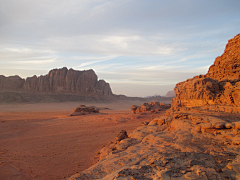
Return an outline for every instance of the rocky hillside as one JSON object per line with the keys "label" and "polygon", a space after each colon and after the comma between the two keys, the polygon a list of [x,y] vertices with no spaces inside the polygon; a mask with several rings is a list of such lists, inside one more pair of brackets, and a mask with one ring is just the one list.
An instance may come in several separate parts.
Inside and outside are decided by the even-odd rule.
{"label": "rocky hillside", "polygon": [[214,63],[209,69],[208,73],[205,76],[211,78],[220,82],[231,82],[234,86],[234,82],[239,82],[240,76],[239,71],[240,73],[240,34],[239,34],[233,38],[234,39],[229,40],[224,52],[222,55],[222,56],[217,57]]}
{"label": "rocky hillside", "polygon": [[[75,95],[93,97],[111,97],[113,94],[109,84],[102,80],[98,80],[97,76],[93,70],[82,71],[78,71],[64,67],[65,68],[59,69],[54,69],[50,71],[47,75],[36,77],[38,76],[29,77],[25,80],[18,76],[9,76],[11,77],[0,76],[0,90],[1,94],[0,97],[6,95],[11,96],[10,99],[8,97],[8,101],[13,102],[20,102],[29,99],[32,101],[36,101],[32,97],[36,93],[39,97],[39,93],[55,94],[62,94]],[[47,98],[43,97],[44,101],[48,102]],[[56,95],[53,98],[57,99]]]}
{"label": "rocky hillside", "polygon": [[211,105],[209,108],[218,108],[219,110],[231,112],[240,112],[240,56],[240,34],[239,34],[229,41],[224,52],[222,56],[216,58],[215,62],[209,69],[208,73],[205,75],[200,75],[186,81],[178,83],[175,88],[175,97],[172,104],[173,108],[184,107],[191,107]]}
{"label": "rocky hillside", "polygon": [[210,67],[209,72],[205,75],[197,76],[184,82],[178,83],[175,88],[175,97],[172,102],[172,108],[166,111],[165,115],[145,123],[123,139],[101,149],[100,153],[100,161],[96,164],[88,169],[67,179],[69,180],[95,179],[110,180],[118,180],[141,179],[152,180],[156,179],[165,180],[187,180],[191,179],[198,180],[235,180],[240,179],[240,110],[239,99],[240,95],[239,82],[240,72],[238,68],[240,65],[240,51],[239,47],[240,41],[240,34],[228,42],[223,55],[215,60],[214,65]]}

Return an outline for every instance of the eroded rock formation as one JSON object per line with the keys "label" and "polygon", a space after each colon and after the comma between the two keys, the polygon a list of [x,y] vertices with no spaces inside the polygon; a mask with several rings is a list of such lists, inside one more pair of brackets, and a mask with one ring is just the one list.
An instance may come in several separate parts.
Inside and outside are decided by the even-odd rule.
{"label": "eroded rock formation", "polygon": [[56,93],[65,93],[85,95],[102,96],[111,96],[112,92],[109,84],[102,80],[98,80],[97,76],[93,70],[79,71],[65,68],[59,69],[53,69],[46,75],[38,77],[37,76],[29,77],[25,80],[17,76],[6,77],[4,76],[0,76],[0,90],[5,92],[10,91],[19,91],[35,93],[39,92]]}
{"label": "eroded rock formation", "polygon": [[118,142],[119,142],[124,139],[128,138],[127,132],[125,130],[121,130],[115,138],[117,143]]}
{"label": "eroded rock formation", "polygon": [[75,108],[73,113],[69,115],[72,116],[76,116],[81,115],[92,114],[99,113],[100,109],[94,106],[90,106],[80,105],[80,106]]}
{"label": "eroded rock formation", "polygon": [[157,113],[157,112],[166,110],[170,108],[171,106],[170,104],[166,104],[160,103],[157,101],[154,102],[144,103],[140,106],[133,105],[131,108],[132,113],[135,113],[133,114],[137,113],[146,112]]}
{"label": "eroded rock formation", "polygon": [[96,164],[88,169],[69,178],[67,180],[96,179],[106,180],[110,179],[114,180],[131,179],[147,179],[152,180],[156,179],[167,180],[171,179],[178,180],[184,180],[193,179],[200,180],[239,179],[240,175],[239,166],[240,168],[240,127],[238,114],[228,113],[209,112],[208,110],[199,111],[199,109],[189,108],[188,110],[174,111],[169,110],[165,115],[154,119],[147,125],[138,127],[133,133],[129,134],[128,138],[123,139],[119,142],[102,148],[100,152],[100,161]]}
{"label": "eroded rock formation", "polygon": [[235,81],[239,81],[240,77],[240,73],[239,75],[240,69],[240,34],[239,34],[233,38],[229,40],[227,44],[223,54],[221,56],[217,57],[214,63],[209,69],[208,74],[207,72],[206,76],[219,81],[230,81],[234,82]]}
{"label": "eroded rock formation", "polygon": [[26,81],[18,76],[14,76],[6,77],[2,75],[0,75],[0,91],[16,91],[21,90],[23,85],[24,85],[25,82]]}
{"label": "eroded rock formation", "polygon": [[114,180],[143,179],[152,180],[156,179],[167,180],[185,180],[192,179],[201,180],[240,179],[240,123],[239,98],[240,94],[239,90],[239,69],[240,61],[239,50],[240,35],[230,40],[223,55],[217,58],[214,64],[206,75],[197,76],[184,82],[178,83],[175,88],[176,95],[172,102],[172,108],[166,111],[164,115],[154,119],[133,131],[127,138],[103,148],[100,152],[100,160],[97,164],[82,172],[68,178],[68,180],[93,179]]}
{"label": "eroded rock formation", "polygon": [[23,89],[35,92],[57,92],[64,93],[87,94],[95,94],[105,96],[113,95],[110,87],[108,83],[107,83],[103,80],[98,81],[98,77],[97,76],[93,70],[81,71],[77,71],[72,69],[68,69],[64,67],[65,68],[51,70],[47,75],[38,77],[34,76],[26,79],[26,81],[24,84]]}
{"label": "eroded rock formation", "polygon": [[[175,93],[176,95],[172,102],[173,108],[184,107],[206,106],[207,105],[218,106],[215,108],[222,107],[221,109],[229,111],[240,112],[240,49],[240,34],[229,40],[229,41],[224,52],[222,56],[216,58],[215,62],[209,69],[208,73],[205,75],[200,75],[186,81],[178,83],[175,88]],[[226,106],[226,108],[223,107]]]}

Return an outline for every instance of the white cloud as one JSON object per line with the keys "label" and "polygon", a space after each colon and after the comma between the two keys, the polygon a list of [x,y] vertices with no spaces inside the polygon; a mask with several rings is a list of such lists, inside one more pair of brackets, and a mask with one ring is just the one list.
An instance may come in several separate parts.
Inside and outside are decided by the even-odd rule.
{"label": "white cloud", "polygon": [[181,51],[181,47],[174,45],[166,45],[161,42],[157,42],[147,38],[143,36],[133,35],[114,35],[116,36],[108,35],[97,35],[87,34],[82,36],[70,37],[54,37],[46,39],[46,43],[49,47],[53,47],[55,51],[68,51],[86,53],[100,54],[120,56],[127,56],[125,55],[134,56],[138,56],[147,55],[145,56],[154,55],[170,55],[175,53],[173,52]]}
{"label": "white cloud", "polygon": [[42,65],[50,63],[56,63],[56,59],[54,58],[52,59],[46,59],[48,60],[45,59],[41,60],[37,60],[23,61],[13,61],[12,63],[18,64],[21,65],[26,65],[24,66],[28,65],[26,66],[33,65]]}
{"label": "white cloud", "polygon": [[234,0],[227,1],[223,0],[175,0],[171,1],[159,0],[146,1],[128,0],[36,0],[0,0],[0,34],[1,38],[0,47],[0,72],[9,74],[32,75],[33,71],[40,72],[46,72],[53,68],[66,66],[78,69],[94,69],[100,78],[115,84],[114,88],[119,88],[126,94],[131,91],[128,85],[134,84],[137,88],[130,87],[135,90],[143,89],[139,94],[150,95],[144,84],[157,89],[161,86],[167,87],[174,86],[175,82],[184,80],[200,73],[205,73],[216,57],[221,55],[228,39],[239,33],[240,25],[240,1]]}
{"label": "white cloud", "polygon": [[26,48],[19,49],[15,48],[5,48],[5,50],[10,52],[11,53],[29,53],[32,51],[30,49]]}
{"label": "white cloud", "polygon": [[97,63],[105,61],[107,61],[113,58],[112,56],[108,57],[107,57],[103,59],[94,61],[86,62],[82,63],[78,66],[76,67],[79,68],[86,67],[94,64]]}

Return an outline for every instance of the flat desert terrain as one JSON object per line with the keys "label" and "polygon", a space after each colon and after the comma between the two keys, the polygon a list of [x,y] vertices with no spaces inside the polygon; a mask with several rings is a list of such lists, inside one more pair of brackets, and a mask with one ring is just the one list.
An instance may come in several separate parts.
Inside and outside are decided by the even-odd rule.
{"label": "flat desert terrain", "polygon": [[[162,115],[164,111],[157,114],[132,114],[130,109],[133,104],[140,105],[144,102],[134,102],[118,101],[120,102],[105,104],[92,104],[71,102],[65,103],[50,103],[28,104],[0,104],[0,179],[9,180],[7,179],[21,180],[32,179],[36,180],[49,179],[63,179],[81,171],[86,169],[98,161],[99,157],[99,152],[102,147],[116,141],[115,137],[120,130],[126,130],[129,135],[135,128],[140,126],[142,121],[150,121],[154,118]],[[82,104],[87,105],[91,105],[102,108],[108,108],[100,111],[100,114],[95,114],[79,116],[70,116],[74,108]]]}

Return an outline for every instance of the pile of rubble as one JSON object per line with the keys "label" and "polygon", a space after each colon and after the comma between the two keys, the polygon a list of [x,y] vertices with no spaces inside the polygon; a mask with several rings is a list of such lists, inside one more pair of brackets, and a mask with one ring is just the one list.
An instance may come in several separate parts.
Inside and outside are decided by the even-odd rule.
{"label": "pile of rubble", "polygon": [[171,106],[170,104],[166,104],[160,103],[158,101],[154,101],[156,102],[143,103],[142,106],[139,106],[133,105],[131,108],[132,113],[136,114],[135,113],[147,112],[156,113],[160,111],[164,111],[170,108]]}

